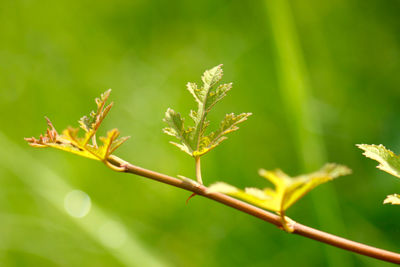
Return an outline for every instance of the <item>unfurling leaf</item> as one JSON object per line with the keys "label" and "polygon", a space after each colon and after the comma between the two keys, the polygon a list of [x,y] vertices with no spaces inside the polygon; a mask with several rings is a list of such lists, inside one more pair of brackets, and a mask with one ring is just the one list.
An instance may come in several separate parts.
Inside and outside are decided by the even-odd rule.
{"label": "unfurling leaf", "polygon": [[282,213],[310,191],[317,186],[340,176],[351,174],[351,170],[345,166],[331,163],[325,165],[318,171],[310,174],[298,176],[292,178],[280,170],[268,171],[261,169],[259,172],[260,175],[270,181],[274,185],[275,189],[269,188],[262,189],[254,188],[245,188],[245,190],[241,190],[228,184],[220,182],[212,185],[208,188],[208,192],[221,192],[244,200],[258,206],[278,213]]}
{"label": "unfurling leaf", "polygon": [[203,82],[205,87],[211,87],[217,83],[221,80],[223,75],[222,64],[219,65],[209,70],[206,70],[201,78]]}
{"label": "unfurling leaf", "polygon": [[206,135],[206,130],[210,123],[206,119],[209,112],[215,104],[225,97],[227,93],[232,87],[231,83],[217,86],[217,84],[222,78],[223,74],[222,65],[219,65],[205,72],[202,77],[203,84],[200,88],[196,83],[187,83],[187,90],[192,94],[198,106],[197,111],[191,110],[189,114],[195,125],[186,127],[185,128],[184,121],[180,114],[171,109],[167,110],[164,120],[168,126],[162,130],[167,134],[176,137],[180,143],[170,142],[188,154],[194,157],[199,157],[205,154],[217,146],[227,138],[225,135],[238,129],[238,124],[246,120],[252,113],[243,113],[239,115],[227,114],[217,130]]}
{"label": "unfurling leaf", "polygon": [[367,157],[377,161],[381,163],[376,167],[392,175],[400,178],[400,156],[397,155],[390,150],[385,148],[383,145],[376,145],[360,144],[356,146],[365,151],[364,152],[363,154]]}
{"label": "unfurling leaf", "polygon": [[383,203],[385,204],[389,204],[387,203],[394,205],[400,205],[400,195],[396,194],[392,194],[394,195],[388,195],[384,201]]}
{"label": "unfurling leaf", "polygon": [[69,152],[88,158],[101,161],[114,170],[123,170],[111,164],[108,160],[109,156],[130,137],[125,137],[117,139],[120,133],[117,129],[109,130],[106,137],[98,137],[103,144],[100,146],[97,145],[96,133],[100,125],[112,106],[112,104],[105,106],[106,101],[112,89],[110,89],[100,96],[102,98],[96,98],[97,110],[96,112],[91,112],[89,117],[85,116],[79,120],[80,126],[85,132],[83,137],[78,137],[79,128],[72,128],[70,127],[63,131],[61,135],[57,132],[55,128],[48,118],[46,118],[48,126],[47,131],[45,135],[40,135],[39,139],[33,138],[25,138],[31,146],[43,148],[46,147],[51,147]]}
{"label": "unfurling leaf", "polygon": [[[385,148],[382,144],[378,145],[359,144],[356,146],[365,151],[364,152],[363,155],[379,162],[378,168],[392,175],[400,178],[400,156],[396,154],[390,150]],[[390,203],[394,205],[400,205],[400,195],[396,194],[387,196],[383,203],[385,204]]]}
{"label": "unfurling leaf", "polygon": [[96,98],[95,101],[97,105],[97,112],[91,111],[88,118],[88,116],[83,116],[79,121],[80,127],[87,132],[91,131],[95,133],[113,105],[113,102],[107,106],[105,106],[105,104],[111,92],[111,89],[108,90],[102,94],[100,98]]}

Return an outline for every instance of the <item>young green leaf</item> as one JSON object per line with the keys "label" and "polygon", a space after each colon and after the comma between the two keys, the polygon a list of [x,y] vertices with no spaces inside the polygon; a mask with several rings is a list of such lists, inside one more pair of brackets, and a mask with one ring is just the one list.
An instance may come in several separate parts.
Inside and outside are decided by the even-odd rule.
{"label": "young green leaf", "polygon": [[215,131],[206,136],[202,136],[197,151],[194,151],[193,154],[195,156],[200,156],[205,154],[211,150],[216,147],[223,141],[227,139],[225,135],[231,132],[235,131],[239,129],[238,124],[246,120],[252,114],[248,113],[243,113],[238,115],[232,114],[226,114],[224,119],[221,122],[219,128]]}
{"label": "young green leaf", "polygon": [[209,192],[220,192],[239,198],[263,208],[279,213],[283,213],[291,206],[311,190],[317,186],[340,176],[351,174],[351,170],[345,166],[331,163],[322,167],[319,171],[309,174],[299,176],[292,178],[280,170],[268,171],[261,169],[259,172],[260,175],[270,181],[274,185],[275,189],[269,188],[262,189],[254,188],[245,188],[245,190],[241,190],[233,186],[221,182],[211,185],[208,189]]}
{"label": "young green leaf", "polygon": [[47,117],[48,128],[45,135],[40,135],[39,139],[33,138],[25,138],[31,146],[40,148],[51,147],[79,155],[88,158],[101,161],[111,168],[119,171],[123,170],[111,164],[108,160],[109,156],[130,137],[125,137],[117,139],[120,133],[117,129],[110,130],[105,137],[101,137],[99,138],[103,145],[97,146],[96,133],[103,120],[112,106],[112,103],[105,107],[106,100],[108,99],[111,89],[102,94],[100,98],[96,98],[97,110],[96,112],[91,112],[88,118],[86,115],[79,120],[80,126],[85,132],[84,137],[78,137],[79,128],[70,128],[70,127],[63,131],[60,136],[51,122]]}
{"label": "young green leaf", "polygon": [[184,120],[179,113],[177,113],[173,110],[169,108],[166,113],[164,120],[168,125],[169,127],[163,129],[164,133],[175,137],[182,142],[179,144],[171,141],[171,143],[190,155],[192,155],[194,149],[194,145],[192,143],[192,136],[194,131],[194,127],[189,127],[185,130]]}
{"label": "young green leaf", "polygon": [[[400,156],[396,154],[390,150],[385,148],[382,144],[378,145],[359,144],[356,146],[365,151],[364,152],[363,155],[376,161],[380,164],[376,167],[392,175],[400,178]],[[390,203],[394,205],[400,205],[400,199],[398,194],[394,194],[392,195],[388,195],[386,199],[384,200],[384,204]]]}
{"label": "young green leaf", "polygon": [[188,154],[194,157],[199,157],[205,154],[217,146],[227,138],[225,135],[238,129],[238,124],[246,120],[252,113],[244,113],[237,115],[231,114],[227,114],[217,130],[206,135],[206,130],[209,125],[209,121],[207,121],[207,115],[215,104],[225,97],[227,93],[232,87],[231,83],[217,86],[217,84],[222,78],[223,74],[222,65],[219,65],[205,72],[202,77],[203,84],[200,88],[196,83],[187,83],[187,90],[192,94],[197,104],[197,111],[191,110],[190,116],[194,123],[194,126],[185,127],[184,120],[180,114],[169,108],[165,115],[164,121],[169,126],[162,130],[167,134],[176,137],[180,143],[170,142]]}
{"label": "young green leaf", "polygon": [[397,155],[390,150],[385,148],[383,145],[373,145],[363,144],[359,144],[356,146],[365,151],[364,152],[363,154],[367,157],[377,161],[381,163],[376,167],[392,175],[400,178],[400,156]]}

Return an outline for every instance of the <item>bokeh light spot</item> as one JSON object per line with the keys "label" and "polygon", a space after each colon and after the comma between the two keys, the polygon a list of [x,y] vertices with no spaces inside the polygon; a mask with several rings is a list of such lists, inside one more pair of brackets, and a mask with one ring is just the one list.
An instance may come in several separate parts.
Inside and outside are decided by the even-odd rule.
{"label": "bokeh light spot", "polygon": [[65,209],[70,216],[78,218],[82,218],[86,216],[90,211],[92,205],[91,204],[91,200],[88,194],[80,190],[71,190],[65,197],[64,201],[64,205]]}

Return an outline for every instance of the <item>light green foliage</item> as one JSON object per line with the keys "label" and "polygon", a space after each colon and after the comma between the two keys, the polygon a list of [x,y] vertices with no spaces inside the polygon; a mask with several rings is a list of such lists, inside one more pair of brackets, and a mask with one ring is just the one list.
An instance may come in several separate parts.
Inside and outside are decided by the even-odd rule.
{"label": "light green foliage", "polygon": [[205,154],[217,146],[227,138],[225,135],[238,129],[238,124],[246,120],[252,113],[243,113],[238,115],[232,114],[227,114],[220,124],[219,128],[213,132],[206,134],[206,130],[209,125],[209,121],[207,121],[207,115],[215,104],[225,97],[227,93],[232,87],[232,83],[219,85],[216,84],[222,79],[223,74],[222,65],[219,65],[205,72],[202,77],[203,85],[199,88],[196,83],[188,83],[187,88],[194,98],[198,105],[197,111],[191,110],[189,115],[193,121],[194,125],[185,127],[184,120],[180,114],[169,108],[166,112],[164,120],[168,126],[162,130],[167,134],[176,137],[180,143],[170,142],[188,154],[194,157],[199,157]]}
{"label": "light green foliage", "polygon": [[[391,151],[392,150],[387,149],[382,145],[377,145],[359,144],[356,146],[365,151],[364,152],[363,155],[379,162],[378,168],[392,175],[400,178],[400,156]],[[390,203],[393,204],[400,205],[399,195],[395,194],[393,195],[388,195],[386,199],[384,200],[384,204]]]}
{"label": "light green foliage", "polygon": [[400,178],[400,156],[397,155],[388,149],[387,149],[382,145],[375,145],[359,144],[358,147],[364,151],[363,155],[367,157],[377,161],[381,163],[376,167],[392,175]]}
{"label": "light green foliage", "polygon": [[262,189],[254,188],[245,188],[245,190],[241,190],[228,184],[221,182],[211,185],[208,190],[210,192],[221,192],[239,198],[263,208],[280,213],[285,211],[297,201],[310,191],[317,186],[340,176],[351,174],[351,170],[345,166],[331,163],[324,165],[320,170],[313,173],[308,174],[295,177],[292,178],[279,169],[274,171],[269,171],[262,169],[259,172],[260,175],[270,181],[274,185],[275,189],[269,188]]}
{"label": "light green foliage", "polygon": [[40,148],[51,147],[62,150],[92,159],[101,161],[110,167],[117,170],[115,166],[108,162],[109,156],[130,137],[125,137],[117,139],[120,133],[117,129],[113,129],[108,132],[106,137],[99,137],[100,141],[104,144],[100,146],[97,145],[96,134],[99,127],[112,106],[112,103],[107,106],[105,104],[110,94],[111,88],[99,97],[101,98],[96,98],[97,110],[96,112],[92,111],[88,118],[86,115],[79,120],[80,126],[85,132],[84,137],[78,137],[79,128],[66,128],[60,136],[48,118],[46,118],[48,124],[48,128],[45,135],[40,135],[39,139],[33,138],[25,138],[31,146]]}
{"label": "light green foliage", "polygon": [[392,194],[394,195],[388,195],[384,201],[383,203],[386,204],[390,203],[391,204],[396,205],[400,205],[400,195],[396,194]]}

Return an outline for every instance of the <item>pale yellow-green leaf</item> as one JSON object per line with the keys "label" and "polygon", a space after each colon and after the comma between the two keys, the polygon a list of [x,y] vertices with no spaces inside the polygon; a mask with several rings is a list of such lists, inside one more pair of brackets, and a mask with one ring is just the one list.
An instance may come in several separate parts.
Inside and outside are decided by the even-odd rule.
{"label": "pale yellow-green leaf", "polygon": [[219,65],[209,70],[205,71],[202,77],[202,80],[205,86],[211,87],[217,83],[222,79],[223,73],[222,64]]}
{"label": "pale yellow-green leaf", "polygon": [[208,187],[207,192],[211,193],[216,192],[224,193],[237,198],[241,199],[245,201],[266,209],[274,210],[274,199],[268,195],[266,195],[264,191],[260,189],[252,188],[247,188],[244,190],[239,189],[233,186],[223,182],[217,182]]}
{"label": "pale yellow-green leaf", "polygon": [[392,195],[388,195],[384,201],[383,203],[385,204],[400,205],[400,195],[398,194],[394,194]]}
{"label": "pale yellow-green leaf", "polygon": [[226,194],[234,194],[241,190],[233,186],[223,182],[217,182],[208,187],[207,192],[211,193],[218,192]]}
{"label": "pale yellow-green leaf", "polygon": [[400,178],[400,156],[395,154],[391,150],[387,149],[382,145],[375,145],[361,144],[356,145],[364,151],[363,155],[379,162],[378,168],[392,175]]}
{"label": "pale yellow-green leaf", "polygon": [[205,106],[206,112],[209,112],[214,105],[225,97],[228,91],[231,90],[232,86],[232,83],[228,83],[230,84],[223,84],[217,87],[216,90],[210,90],[208,94],[208,96],[205,102]]}
{"label": "pale yellow-green leaf", "polygon": [[[387,149],[382,145],[378,145],[358,144],[357,146],[364,151],[363,155],[376,161],[380,164],[376,167],[392,175],[400,178],[400,156],[391,151],[392,150]],[[384,204],[390,203],[396,205],[400,205],[400,200],[398,194],[394,194],[392,195],[388,195],[386,199],[384,200]]]}
{"label": "pale yellow-green leaf", "polygon": [[91,132],[86,132],[83,138],[77,136],[79,129],[77,128],[68,128],[60,135],[55,136],[55,139],[53,140],[46,136],[42,136],[37,140],[32,140],[32,138],[27,139],[31,146],[43,148],[50,147],[58,149],[91,159],[102,161],[106,161],[110,154],[125,141],[127,140],[127,137],[117,140],[119,133],[118,129],[114,129],[108,132],[106,137],[100,137],[100,139],[104,144],[100,146],[95,146],[91,144],[86,143],[87,137]]}
{"label": "pale yellow-green leaf", "polygon": [[318,171],[313,173],[292,178],[280,170],[270,171],[260,170],[260,175],[270,181],[274,185],[275,189],[269,188],[262,189],[254,188],[248,188],[242,190],[227,184],[219,182],[210,186],[208,190],[211,192],[221,192],[244,200],[260,207],[280,213],[285,211],[302,197],[314,188],[319,185],[340,176],[350,174],[351,170],[345,166],[330,163],[326,165]]}
{"label": "pale yellow-green leaf", "polygon": [[169,108],[166,112],[164,120],[169,127],[163,129],[164,133],[176,137],[181,143],[179,144],[171,141],[171,143],[190,155],[192,155],[193,149],[192,139],[193,133],[194,128],[192,127],[185,128],[184,124],[184,120],[179,113],[175,112],[174,110]]}
{"label": "pale yellow-green leaf", "polygon": [[290,185],[288,185],[284,196],[283,205],[283,209],[285,210],[314,188],[319,185],[326,182],[338,177],[350,174],[351,170],[346,166],[329,163],[324,165],[319,171],[306,175],[299,176],[292,179]]}
{"label": "pale yellow-green leaf", "polygon": [[198,104],[202,104],[203,93],[201,89],[199,89],[196,83],[189,82],[188,84],[187,82],[187,87],[188,91],[192,94],[195,100]]}

